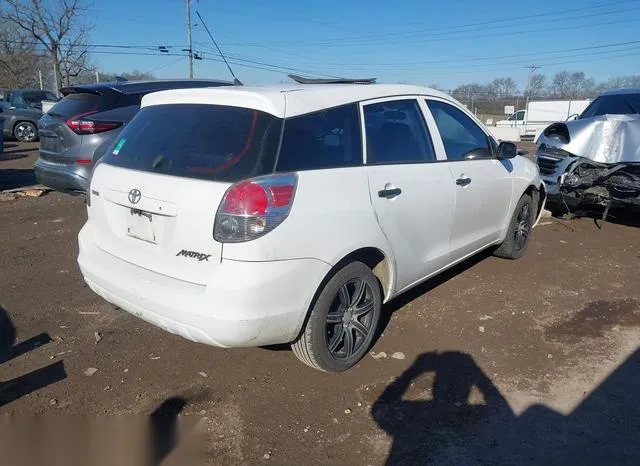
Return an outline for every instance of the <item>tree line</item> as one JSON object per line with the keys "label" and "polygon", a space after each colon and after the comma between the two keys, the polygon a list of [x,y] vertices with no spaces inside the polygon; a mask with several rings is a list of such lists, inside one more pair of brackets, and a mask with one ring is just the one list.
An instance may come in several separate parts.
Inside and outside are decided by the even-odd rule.
{"label": "tree line", "polygon": [[497,78],[486,84],[473,83],[461,85],[451,91],[452,96],[463,102],[474,102],[512,100],[517,98],[524,99],[528,98],[539,100],[544,98],[555,99],[585,99],[594,98],[606,90],[619,88],[640,87],[640,75],[621,76],[611,78],[606,81],[598,83],[581,71],[561,71],[554,74],[550,79],[545,74],[532,74],[529,79],[527,85],[523,91],[519,91],[516,82],[510,77]]}

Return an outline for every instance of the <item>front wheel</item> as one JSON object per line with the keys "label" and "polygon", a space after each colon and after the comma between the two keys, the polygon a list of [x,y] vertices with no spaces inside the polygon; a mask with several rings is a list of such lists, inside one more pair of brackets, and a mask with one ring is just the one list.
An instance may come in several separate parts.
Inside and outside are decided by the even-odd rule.
{"label": "front wheel", "polygon": [[509,225],[506,238],[500,246],[492,253],[496,256],[508,259],[517,259],[522,256],[526,248],[536,214],[532,197],[525,193],[520,199],[517,205]]}
{"label": "front wheel", "polygon": [[381,288],[371,269],[361,262],[352,262],[336,272],[324,286],[312,307],[307,321],[300,336],[292,345],[293,352],[304,363],[314,368],[328,372],[341,372],[353,367],[368,351],[376,333],[381,313],[382,301]]}
{"label": "front wheel", "polygon": [[38,136],[38,132],[36,127],[33,123],[29,122],[20,122],[14,126],[14,136],[18,141],[23,142],[35,142]]}

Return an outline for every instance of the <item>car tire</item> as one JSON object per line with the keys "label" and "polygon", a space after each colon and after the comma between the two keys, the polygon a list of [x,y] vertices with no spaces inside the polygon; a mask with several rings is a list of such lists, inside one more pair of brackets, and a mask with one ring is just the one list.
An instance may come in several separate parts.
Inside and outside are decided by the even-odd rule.
{"label": "car tire", "polygon": [[524,194],[520,199],[515,209],[511,220],[508,227],[507,234],[503,242],[493,253],[495,256],[507,259],[517,259],[521,257],[525,251],[536,216],[535,206],[530,195]]}
{"label": "car tire", "polygon": [[33,142],[37,141],[38,137],[38,131],[36,126],[32,122],[26,121],[22,121],[17,123],[14,127],[13,134],[16,140],[23,142]]}
{"label": "car tire", "polygon": [[376,333],[381,314],[382,296],[380,284],[370,268],[361,262],[351,262],[336,272],[323,286],[312,307],[300,336],[292,345],[293,352],[304,363],[316,369],[328,372],[342,372],[352,367],[368,352]]}

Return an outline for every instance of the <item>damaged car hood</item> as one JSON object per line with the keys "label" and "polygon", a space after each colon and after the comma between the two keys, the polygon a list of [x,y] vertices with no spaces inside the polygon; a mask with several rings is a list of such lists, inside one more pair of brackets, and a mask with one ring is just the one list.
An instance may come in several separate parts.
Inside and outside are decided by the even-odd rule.
{"label": "damaged car hood", "polygon": [[607,164],[616,163],[640,163],[640,115],[604,115],[589,118],[552,124],[541,133],[536,143],[558,148],[576,156]]}

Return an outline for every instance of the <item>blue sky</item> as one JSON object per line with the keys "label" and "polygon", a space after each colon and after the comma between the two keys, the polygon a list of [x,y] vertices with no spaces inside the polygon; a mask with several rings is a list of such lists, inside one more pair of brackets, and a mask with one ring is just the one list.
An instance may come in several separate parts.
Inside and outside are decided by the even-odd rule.
{"label": "blue sky", "polygon": [[[192,0],[192,13],[194,50],[206,58],[195,62],[195,77],[228,79],[228,74],[195,13],[200,12],[222,49],[228,56],[238,77],[247,84],[277,83],[296,70],[303,75],[375,77],[382,82],[407,82],[426,85],[435,84],[448,90],[467,82],[485,83],[496,77],[512,76],[521,88],[525,87],[529,64],[542,66],[536,71],[550,76],[559,70],[584,71],[599,82],[615,75],[640,74],[640,0],[587,0],[577,1],[537,0],[533,2],[509,1],[446,0],[376,1],[354,0],[311,2],[286,0],[227,2],[204,0]],[[120,72],[133,70],[152,71],[159,77],[185,77],[187,72],[187,59],[179,56],[187,45],[185,0],[108,0],[93,7],[90,14],[94,23],[90,43],[102,45],[149,46],[133,49],[94,47],[93,59],[103,71]],[[171,56],[158,53],[153,47],[169,45]]]}

